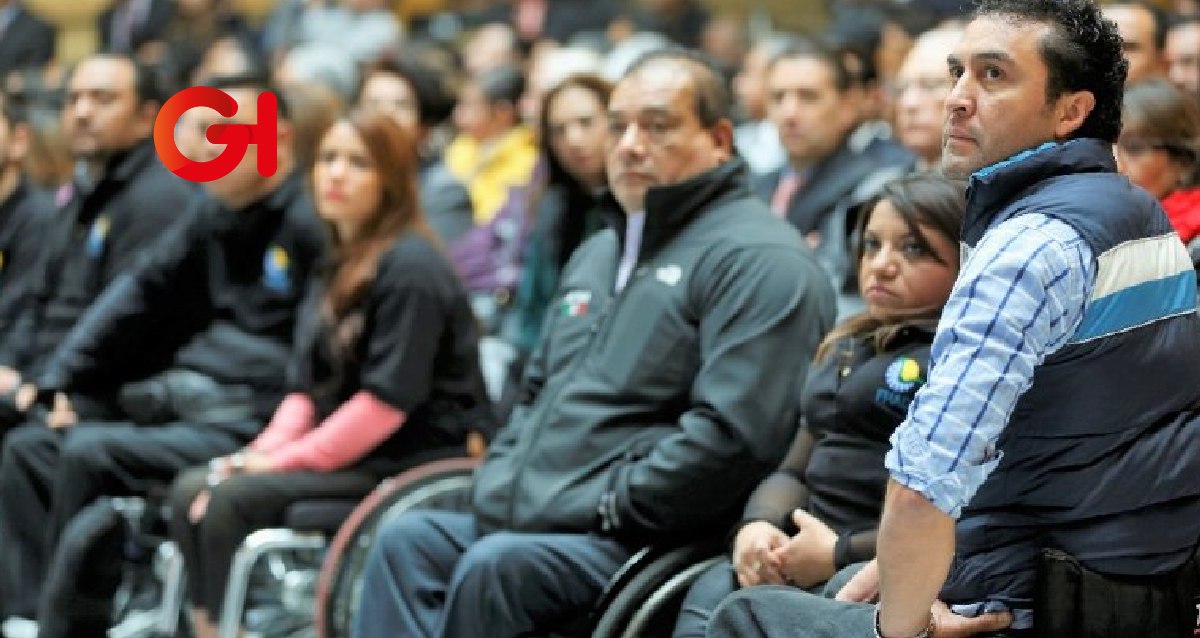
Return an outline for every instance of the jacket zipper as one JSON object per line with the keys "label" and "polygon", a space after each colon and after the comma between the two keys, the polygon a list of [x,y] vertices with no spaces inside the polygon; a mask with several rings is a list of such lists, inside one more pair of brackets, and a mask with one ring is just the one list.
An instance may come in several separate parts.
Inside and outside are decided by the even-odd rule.
{"label": "jacket zipper", "polygon": [[[590,327],[588,340],[577,357],[564,374],[564,380],[554,387],[551,405],[555,404],[559,396],[568,385],[579,367],[591,356],[601,330],[607,336],[609,326],[603,325],[613,312],[618,304],[624,297],[626,292],[646,270],[636,261],[628,281],[619,293],[607,297],[603,307]],[[515,520],[516,496],[521,477],[525,468],[529,449],[547,420],[548,412],[543,412],[534,426],[527,434],[520,450],[519,462],[512,478],[509,499],[508,523],[516,529]]]}

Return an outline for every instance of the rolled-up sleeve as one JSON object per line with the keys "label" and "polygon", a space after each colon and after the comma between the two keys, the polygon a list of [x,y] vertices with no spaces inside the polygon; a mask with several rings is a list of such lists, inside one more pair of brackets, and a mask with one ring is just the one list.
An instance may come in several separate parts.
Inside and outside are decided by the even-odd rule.
{"label": "rolled-up sleeve", "polygon": [[1096,265],[1091,250],[1076,230],[1065,223],[1042,214],[1030,213],[1007,220],[990,229],[966,260],[944,310],[932,348],[930,377],[911,404],[906,420],[894,431],[885,463],[894,481],[923,494],[936,508],[956,518],[1000,460],[996,444],[1020,397],[1031,385],[1035,367],[1069,341],[1079,325],[1095,282]]}

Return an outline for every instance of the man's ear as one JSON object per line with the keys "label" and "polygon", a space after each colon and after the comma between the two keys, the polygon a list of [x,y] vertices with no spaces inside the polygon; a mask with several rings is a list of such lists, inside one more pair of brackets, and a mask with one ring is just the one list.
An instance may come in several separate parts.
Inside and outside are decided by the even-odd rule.
{"label": "man's ear", "polygon": [[1056,109],[1057,120],[1055,130],[1055,138],[1060,139],[1067,139],[1081,127],[1095,107],[1096,101],[1094,94],[1089,91],[1077,91],[1064,94],[1058,98]]}
{"label": "man's ear", "polygon": [[715,159],[719,162],[724,162],[728,160],[733,156],[734,134],[734,127],[730,120],[722,118],[710,129],[710,134],[714,140],[715,146],[714,151],[716,155]]}
{"label": "man's ear", "polygon": [[291,167],[291,162],[295,156],[295,152],[292,145],[295,139],[295,132],[291,123],[286,120],[279,120],[277,124],[277,156],[280,167]]}
{"label": "man's ear", "polygon": [[138,107],[138,121],[137,125],[140,133],[144,135],[151,135],[159,110],[162,105],[159,102],[147,100]]}
{"label": "man's ear", "polygon": [[839,124],[848,132],[853,131],[859,124],[862,116],[861,112],[866,101],[866,92],[861,86],[851,85],[841,92],[839,115]]}

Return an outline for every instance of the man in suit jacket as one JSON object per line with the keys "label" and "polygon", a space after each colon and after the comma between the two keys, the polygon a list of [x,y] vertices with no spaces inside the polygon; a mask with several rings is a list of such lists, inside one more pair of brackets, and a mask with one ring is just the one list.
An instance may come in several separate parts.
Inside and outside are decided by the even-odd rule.
{"label": "man in suit jacket", "polygon": [[0,0],[0,81],[7,77],[10,72],[27,68],[43,66],[53,58],[56,44],[56,31],[51,25],[28,11],[19,0]]}
{"label": "man in suit jacket", "polygon": [[890,139],[877,139],[857,151],[847,141],[860,121],[861,87],[857,85],[839,55],[810,41],[800,40],[788,46],[770,61],[767,75],[768,117],[775,124],[789,159],[784,167],[759,178],[754,191],[780,216],[786,218],[803,234],[839,292],[838,317],[843,317],[859,309],[849,239],[855,224],[854,205],[864,200],[889,177],[908,172],[916,159]]}
{"label": "man in suit jacket", "polygon": [[119,0],[99,16],[97,26],[100,37],[102,51],[116,53],[136,53],[141,46],[154,41],[162,40],[174,14],[174,3],[170,0]]}

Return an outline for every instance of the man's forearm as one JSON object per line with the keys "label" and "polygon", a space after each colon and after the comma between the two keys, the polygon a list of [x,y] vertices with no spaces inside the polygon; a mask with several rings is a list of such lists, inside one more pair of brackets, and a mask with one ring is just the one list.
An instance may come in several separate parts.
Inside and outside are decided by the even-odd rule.
{"label": "man's forearm", "polygon": [[931,606],[944,583],[954,552],[954,519],[935,507],[920,493],[893,482],[889,482],[878,540],[878,560],[880,576],[880,633],[886,638],[902,638],[917,635],[928,626]]}

